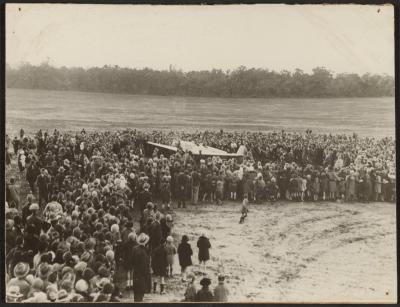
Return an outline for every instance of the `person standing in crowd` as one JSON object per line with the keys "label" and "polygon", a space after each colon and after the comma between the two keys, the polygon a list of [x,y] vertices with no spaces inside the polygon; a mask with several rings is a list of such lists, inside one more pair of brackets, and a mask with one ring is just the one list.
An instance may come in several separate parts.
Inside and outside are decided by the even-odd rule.
{"label": "person standing in crowd", "polygon": [[334,169],[331,165],[328,170],[327,175],[329,182],[329,200],[333,201],[336,200],[337,192],[337,181],[339,181],[339,178],[334,170]]}
{"label": "person standing in crowd", "polygon": [[157,283],[161,284],[160,285],[160,294],[165,294],[165,278],[167,275],[167,269],[168,265],[167,252],[164,239],[160,238],[159,244],[153,249],[151,263],[154,276],[153,287],[153,293],[157,293]]}
{"label": "person standing in crowd", "polygon": [[156,212],[154,221],[151,224],[149,230],[149,236],[150,240],[149,245],[150,243],[151,250],[153,250],[160,244],[162,237],[162,231],[160,222],[161,216],[160,212]]}
{"label": "person standing in crowd", "polygon": [[143,185],[143,190],[139,192],[138,202],[140,214],[141,212],[141,215],[149,202],[152,202],[152,195],[150,191],[150,184],[146,182]]}
{"label": "person standing in crowd", "polygon": [[142,233],[137,237],[138,246],[135,247],[133,251],[133,259],[134,283],[133,281],[134,301],[136,302],[142,302],[145,294],[150,293],[151,289],[150,258],[146,246],[149,240],[149,238],[146,234]]}
{"label": "person standing in crowd", "polygon": [[200,281],[200,285],[203,287],[196,293],[195,301],[198,302],[213,302],[214,300],[213,294],[212,293],[209,288],[210,284],[211,286],[211,281],[210,279],[205,277]]}
{"label": "person standing in crowd", "polygon": [[133,290],[134,280],[134,260],[135,262],[134,253],[135,249],[137,245],[135,232],[130,232],[127,237],[126,241],[122,241],[123,243],[121,249],[122,262],[122,266],[126,272],[126,290]]}
{"label": "person standing in crowd", "polygon": [[192,203],[193,205],[197,205],[198,204],[200,185],[200,181],[201,179],[200,174],[195,167],[191,175],[192,181]]}
{"label": "person standing in crowd", "polygon": [[167,255],[167,276],[172,277],[173,277],[173,271],[174,259],[177,252],[177,250],[173,242],[174,242],[174,240],[172,236],[168,236],[166,239],[166,244],[165,248]]}
{"label": "person standing in crowd", "polygon": [[195,302],[196,300],[197,289],[195,285],[195,275],[191,273],[187,275],[188,280],[188,284],[186,290],[185,289],[184,300],[182,301],[187,302]]}
{"label": "person standing in crowd", "polygon": [[181,168],[178,174],[177,178],[178,196],[177,194],[178,200],[178,208],[182,208],[180,207],[186,208],[186,197],[188,182],[188,177],[184,172],[183,168]]}
{"label": "person standing in crowd", "polygon": [[49,193],[48,188],[49,178],[46,176],[45,171],[46,171],[45,168],[41,168],[40,170],[40,174],[37,178],[36,180],[36,184],[38,188],[39,195],[38,199],[39,203],[39,206],[43,206],[42,205],[47,203],[48,199],[48,195]]}
{"label": "person standing in crowd", "polygon": [[213,293],[214,295],[214,301],[217,302],[228,302],[229,292],[229,291],[225,284],[225,276],[221,275],[219,275],[218,278],[218,284],[215,288]]}
{"label": "person standing in crowd", "polygon": [[36,192],[35,184],[36,180],[40,174],[40,169],[39,171],[38,163],[36,163],[33,161],[31,161],[26,171],[26,179],[29,185],[31,192],[31,193],[35,194]]}

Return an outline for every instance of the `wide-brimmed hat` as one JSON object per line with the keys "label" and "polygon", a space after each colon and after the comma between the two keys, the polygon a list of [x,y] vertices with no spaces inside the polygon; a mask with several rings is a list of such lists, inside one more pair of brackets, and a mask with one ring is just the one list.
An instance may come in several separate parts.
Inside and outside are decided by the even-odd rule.
{"label": "wide-brimmed hat", "polygon": [[144,246],[148,243],[149,239],[149,236],[147,234],[143,233],[141,233],[137,238],[137,242],[139,245]]}
{"label": "wide-brimmed hat", "polygon": [[30,268],[28,263],[20,262],[14,267],[14,275],[19,278],[23,278],[27,276],[29,274]]}
{"label": "wide-brimmed hat", "polygon": [[203,278],[200,282],[200,285],[204,287],[206,287],[210,285],[211,284],[211,280],[208,278],[207,277]]}

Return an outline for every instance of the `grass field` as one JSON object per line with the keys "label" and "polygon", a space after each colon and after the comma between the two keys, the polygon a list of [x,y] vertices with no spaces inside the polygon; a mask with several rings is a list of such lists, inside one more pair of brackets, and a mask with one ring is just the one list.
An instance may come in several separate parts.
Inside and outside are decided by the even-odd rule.
{"label": "grass field", "polygon": [[41,128],[52,130],[56,128],[65,130],[86,129],[86,130],[131,128],[146,129],[213,129],[263,131],[282,129],[299,132],[309,128],[316,132],[331,133],[356,133],[366,136],[383,136],[394,135],[395,127],[394,98],[355,98],[333,99],[233,99],[143,96],[74,92],[11,89],[6,89],[6,128],[8,132],[13,133],[23,127],[26,132],[35,132]]}

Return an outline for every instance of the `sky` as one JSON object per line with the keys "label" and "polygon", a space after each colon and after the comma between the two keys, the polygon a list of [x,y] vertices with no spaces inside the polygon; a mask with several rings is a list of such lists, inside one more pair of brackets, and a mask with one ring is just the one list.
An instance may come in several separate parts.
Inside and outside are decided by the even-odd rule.
{"label": "sky", "polygon": [[287,5],[279,4],[192,6],[176,5],[171,6],[149,5],[93,5],[71,4],[6,4],[6,62],[13,67],[25,62],[36,65],[46,62],[54,66],[81,67],[85,68],[108,65],[136,68],[168,69],[170,65],[183,71],[216,69],[231,70],[240,66],[293,71],[297,68],[310,72],[314,67],[323,66],[337,73],[373,73],[394,75],[394,11],[392,6],[356,5]]}

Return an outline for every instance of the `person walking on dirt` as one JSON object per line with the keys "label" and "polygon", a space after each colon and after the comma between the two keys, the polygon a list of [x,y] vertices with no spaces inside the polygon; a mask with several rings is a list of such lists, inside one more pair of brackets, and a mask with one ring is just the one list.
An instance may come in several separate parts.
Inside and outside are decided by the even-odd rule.
{"label": "person walking on dirt", "polygon": [[197,247],[199,248],[198,257],[200,268],[200,272],[201,270],[204,276],[206,273],[206,264],[209,259],[210,259],[209,250],[211,247],[210,241],[207,237],[205,232],[203,232],[197,242]]}
{"label": "person walking on dirt", "polygon": [[240,224],[244,223],[244,221],[247,216],[249,210],[248,209],[248,197],[246,193],[244,196],[244,198],[242,204],[241,215],[239,223]]}

